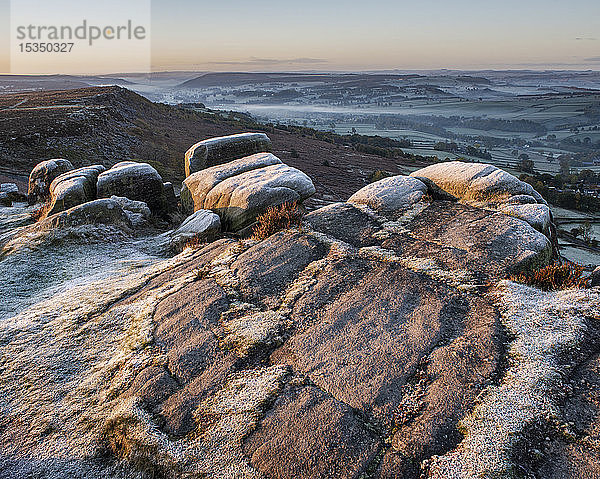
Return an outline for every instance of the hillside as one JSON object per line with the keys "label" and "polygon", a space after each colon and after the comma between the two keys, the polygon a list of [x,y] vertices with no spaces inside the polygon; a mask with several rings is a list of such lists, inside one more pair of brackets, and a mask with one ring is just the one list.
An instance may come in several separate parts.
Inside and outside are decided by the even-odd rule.
{"label": "hillside", "polygon": [[27,175],[39,161],[50,158],[66,158],[76,167],[99,163],[108,167],[122,160],[139,159],[152,164],[166,180],[179,184],[184,176],[182,159],[186,150],[193,144],[203,139],[248,131],[266,130],[273,143],[274,153],[288,164],[303,170],[311,177],[317,188],[316,201],[345,200],[353,192],[368,183],[370,175],[378,169],[395,174],[405,172],[397,164],[411,165],[410,160],[384,158],[359,152],[353,148],[320,140],[323,134],[309,129],[299,132],[291,132],[281,128],[260,125],[247,116],[238,114],[224,115],[206,110],[198,111],[154,103],[128,90],[118,87],[96,87],[61,91],[28,92],[0,95],[0,173]]}

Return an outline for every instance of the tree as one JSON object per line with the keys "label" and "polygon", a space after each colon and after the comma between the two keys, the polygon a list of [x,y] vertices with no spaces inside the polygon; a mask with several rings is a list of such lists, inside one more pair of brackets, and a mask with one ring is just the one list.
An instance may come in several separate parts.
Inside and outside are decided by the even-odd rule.
{"label": "tree", "polygon": [[521,159],[518,164],[518,169],[521,171],[529,173],[534,173],[534,162],[531,160],[527,158],[523,159]]}
{"label": "tree", "polygon": [[583,241],[589,244],[591,242],[592,236],[592,227],[590,222],[589,221],[585,221],[583,225],[581,227],[581,237]]}
{"label": "tree", "polygon": [[594,171],[589,169],[585,169],[581,171],[580,171],[578,175],[578,180],[580,180],[587,184],[594,184],[596,180],[596,175]]}
{"label": "tree", "polygon": [[571,158],[567,155],[561,155],[559,158],[560,171],[561,175],[565,176],[569,176],[570,172],[571,162]]}

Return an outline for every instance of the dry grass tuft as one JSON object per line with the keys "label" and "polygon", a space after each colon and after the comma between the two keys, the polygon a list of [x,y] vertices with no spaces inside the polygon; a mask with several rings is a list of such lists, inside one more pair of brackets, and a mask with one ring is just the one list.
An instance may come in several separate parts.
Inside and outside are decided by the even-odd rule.
{"label": "dry grass tuft", "polygon": [[210,238],[208,238],[204,235],[196,235],[185,242],[182,249],[200,249],[206,247],[210,242]]}
{"label": "dry grass tuft", "polygon": [[260,241],[265,239],[279,231],[300,225],[303,213],[296,202],[282,204],[275,207],[271,207],[263,214],[258,216],[256,225],[253,230],[252,239]]}
{"label": "dry grass tuft", "polygon": [[583,276],[583,266],[568,262],[563,264],[555,263],[535,271],[517,274],[510,277],[510,280],[539,288],[545,291],[574,288],[585,288],[588,284],[588,279]]}

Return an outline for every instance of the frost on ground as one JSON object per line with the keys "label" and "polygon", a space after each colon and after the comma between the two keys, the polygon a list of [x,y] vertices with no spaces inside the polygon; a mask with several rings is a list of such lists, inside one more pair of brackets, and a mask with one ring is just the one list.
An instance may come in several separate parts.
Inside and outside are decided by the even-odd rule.
{"label": "frost on ground", "polygon": [[[199,405],[195,413],[199,428],[192,436],[175,440],[163,433],[138,398],[123,395],[141,370],[153,366],[166,366],[167,360],[163,352],[154,342],[154,313],[159,302],[202,277],[198,269],[177,275],[146,290],[141,296],[136,293],[158,275],[193,259],[198,250],[187,249],[178,256],[146,266],[127,268],[92,282],[73,286],[0,322],[0,433],[3,444],[10,444],[0,455],[0,477],[24,477],[28,475],[52,478],[153,477],[157,470],[166,470],[189,477],[258,478],[262,476],[250,466],[242,450],[242,440],[253,428],[273,396],[282,388],[289,373],[287,366],[260,367],[239,372],[214,396]],[[269,343],[280,335],[282,316],[274,312],[257,312],[237,300],[230,317],[224,316],[225,342],[243,354],[264,343]],[[249,244],[234,243],[210,263],[208,273],[231,290],[232,300],[237,294],[228,266]],[[243,316],[233,314],[236,307]],[[118,457],[106,452],[111,449]]]}
{"label": "frost on ground", "polygon": [[216,479],[261,479],[262,475],[249,465],[242,449],[243,438],[253,429],[270,400],[282,389],[289,370],[283,365],[239,372],[213,397],[199,405],[195,412],[196,421],[199,425],[199,433],[189,438],[172,440],[155,426],[152,418],[140,405],[136,398],[125,401],[110,417],[107,423],[107,431],[113,442],[114,449],[121,452],[123,456],[133,463],[139,462],[176,473],[181,477],[212,477]]}
{"label": "frost on ground", "polygon": [[599,289],[587,290],[568,290],[556,292],[545,292],[504,280],[498,286],[498,297],[504,324],[514,338],[509,351],[509,368],[499,386],[489,388],[471,414],[462,421],[462,427],[466,434],[464,439],[456,449],[445,455],[432,458],[429,468],[429,477],[441,479],[460,479],[484,477],[514,477],[519,472],[511,457],[527,426],[537,423],[557,419],[559,414],[558,406],[564,394],[563,386],[566,377],[579,358],[579,351],[585,338],[586,318],[600,318],[600,293]]}
{"label": "frost on ground", "polygon": [[0,469],[11,477],[38,475],[47,477],[84,477],[119,477],[125,470],[117,463],[100,464],[103,454],[102,424],[115,407],[114,400],[127,382],[141,369],[160,359],[153,354],[149,340],[152,334],[152,315],[159,300],[194,279],[191,275],[182,276],[156,287],[141,299],[112,308],[110,307],[136,292],[152,278],[189,258],[189,253],[136,270],[123,271],[118,275],[71,288],[31,307],[11,318],[0,321],[0,388],[1,434],[11,436],[3,438],[3,444],[8,445],[0,457]]}
{"label": "frost on ground", "polygon": [[[50,242],[27,238],[0,261],[0,276],[11,297],[0,310],[0,477],[89,478],[210,477],[215,478],[312,477],[384,477],[383,467],[390,466],[388,477],[403,477],[406,464],[436,478],[511,477],[516,448],[535,423],[557,417],[565,377],[578,357],[578,348],[584,340],[588,317],[596,317],[599,291],[542,292],[508,282],[500,282],[492,296],[487,289],[530,254],[549,262],[548,239],[526,224],[506,216],[423,196],[422,187],[414,199],[386,216],[364,204],[326,207],[307,223],[264,242],[224,238],[199,250],[188,248],[172,259],[161,259],[149,253],[166,238],[120,238],[115,244],[76,233],[63,239],[60,227]],[[505,338],[494,303],[498,303],[504,325],[512,339],[508,369],[504,374]],[[406,432],[415,446],[394,449]],[[403,429],[395,430],[398,410]]]}

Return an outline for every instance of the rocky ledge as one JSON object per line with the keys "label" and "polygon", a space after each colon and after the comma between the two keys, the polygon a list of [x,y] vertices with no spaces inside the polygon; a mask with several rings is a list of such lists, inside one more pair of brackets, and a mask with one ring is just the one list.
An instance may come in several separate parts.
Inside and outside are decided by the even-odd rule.
{"label": "rocky ledge", "polygon": [[[186,248],[181,254],[104,280],[77,285],[27,309],[0,324],[1,376],[0,477],[34,477],[391,478],[472,478],[495,477],[600,478],[599,288],[544,292],[506,279],[512,274],[545,266],[559,254],[553,246],[551,217],[543,217],[545,201],[518,180],[493,167],[455,162],[432,166],[407,177],[387,178],[354,194],[348,202],[333,204],[306,214],[300,224],[260,241],[225,235],[201,247]],[[186,239],[197,223],[217,237],[223,211],[207,212],[195,203],[225,181],[215,169],[188,183],[197,211],[179,230]],[[232,188],[253,188],[263,175],[247,175],[234,163]],[[515,213],[509,205],[533,205],[541,217]],[[282,164],[263,154],[260,169],[282,168]],[[122,207],[115,209],[119,222],[128,223]],[[62,212],[63,223],[72,213]]]}

